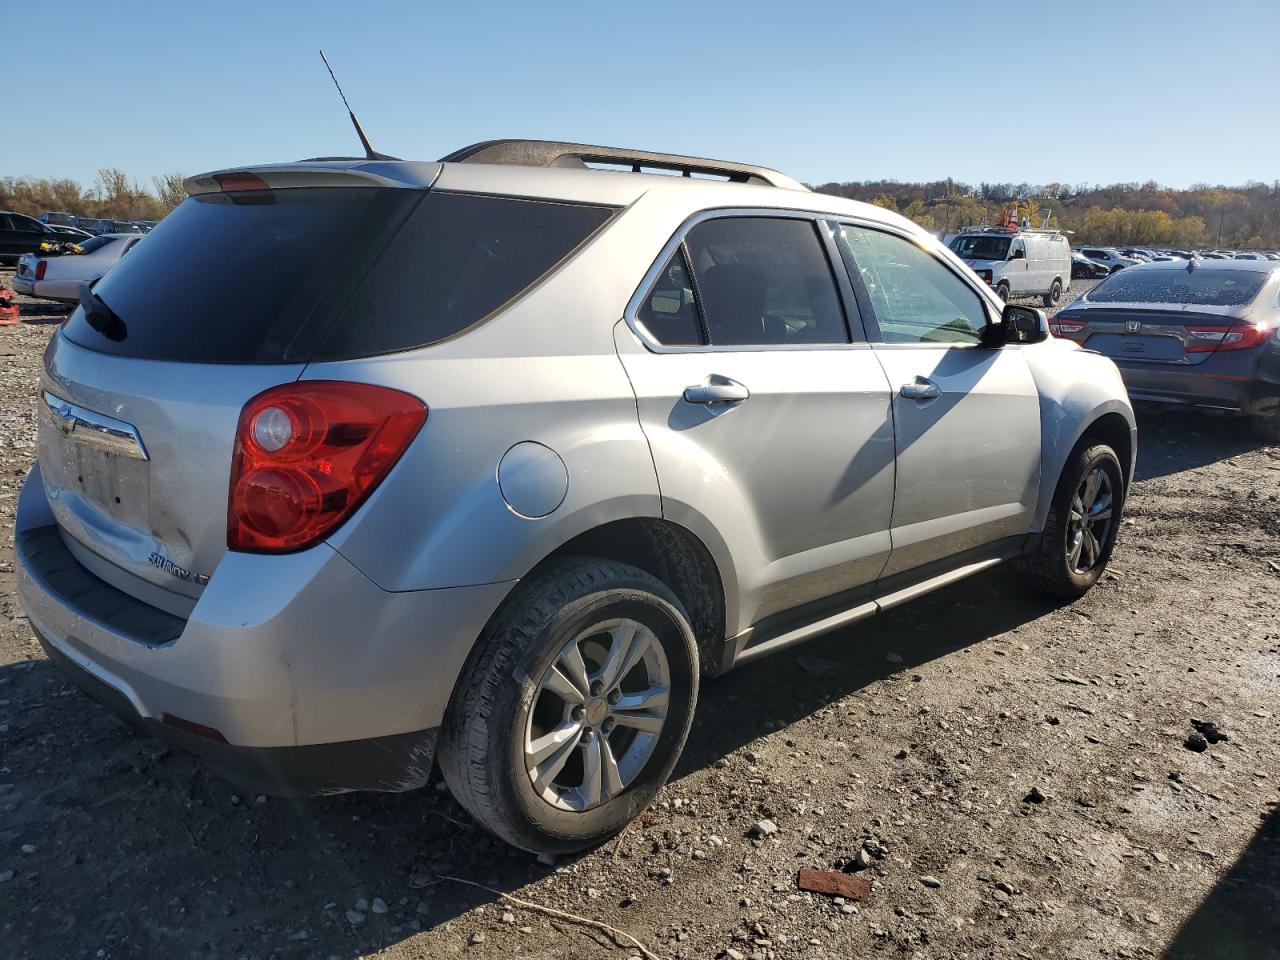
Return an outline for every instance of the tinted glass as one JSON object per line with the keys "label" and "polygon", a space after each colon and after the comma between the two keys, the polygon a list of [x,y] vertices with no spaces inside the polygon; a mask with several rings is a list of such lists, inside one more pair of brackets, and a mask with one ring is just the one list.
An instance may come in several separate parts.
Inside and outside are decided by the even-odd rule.
{"label": "tinted glass", "polygon": [[[613,215],[613,208],[462,194],[429,193],[355,291],[351,318],[336,325],[314,359],[334,359],[392,352],[437,342],[467,330],[521,294],[569,255]],[[153,230],[148,245],[164,225]]]}
{"label": "tinted glass", "polygon": [[46,228],[36,220],[22,215],[13,214],[11,217],[13,229],[23,232],[44,233]]}
{"label": "tinted glass", "polygon": [[307,188],[232,194],[209,194],[188,198],[149,236],[148,241],[104,277],[93,291],[115,316],[111,323],[90,323],[80,308],[72,313],[63,331],[68,338],[88,348],[130,357],[193,362],[247,363],[307,360],[321,326],[345,300],[354,276],[362,274],[407,210],[420,201],[423,194],[408,190],[356,188]]}
{"label": "tinted glass", "polygon": [[74,241],[82,253],[90,253],[108,246],[117,242],[115,239],[101,236],[93,236],[78,242]]}
{"label": "tinted glass", "polygon": [[1146,270],[1130,268],[1111,275],[1083,298],[1089,302],[1110,303],[1158,303],[1209,306],[1230,306],[1243,305],[1252,301],[1267,278],[1267,273],[1261,271],[1202,268],[1190,271],[1184,268]]}
{"label": "tinted glass", "polygon": [[885,343],[977,343],[988,321],[986,312],[977,293],[934,256],[906,239],[886,232],[842,224],[841,235],[869,296]]}
{"label": "tinted glass", "polygon": [[694,227],[686,237],[702,311],[712,345],[764,345],[848,343],[848,334],[831,270],[813,222],[775,218],[735,217],[707,221]]}
{"label": "tinted glass", "polygon": [[1007,257],[1010,245],[1010,237],[976,235],[956,237],[951,244],[951,249],[963,259],[1004,261]]}
{"label": "tinted glass", "polygon": [[664,345],[701,345],[705,343],[700,315],[682,249],[678,249],[661,272],[648,296],[641,305],[637,315],[640,322],[655,340]]}

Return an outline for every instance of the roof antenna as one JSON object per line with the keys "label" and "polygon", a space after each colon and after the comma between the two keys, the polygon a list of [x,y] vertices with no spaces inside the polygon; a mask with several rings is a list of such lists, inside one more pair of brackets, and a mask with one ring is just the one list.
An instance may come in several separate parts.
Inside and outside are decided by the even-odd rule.
{"label": "roof antenna", "polygon": [[323,51],[319,51],[325,65],[345,106],[348,108],[349,116],[365,152],[366,159],[373,160],[394,160],[399,159],[375,151],[362,128],[360,123],[350,106]]}

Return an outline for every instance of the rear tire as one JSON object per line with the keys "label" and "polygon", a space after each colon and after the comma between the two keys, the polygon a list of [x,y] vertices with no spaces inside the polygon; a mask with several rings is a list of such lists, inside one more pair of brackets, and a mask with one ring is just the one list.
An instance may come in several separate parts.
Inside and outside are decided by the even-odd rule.
{"label": "rear tire", "polygon": [[670,588],[640,569],[610,561],[582,558],[560,561],[520,585],[481,636],[458,681],[440,734],[439,759],[444,778],[458,801],[479,823],[512,845],[536,853],[566,854],[594,846],[620,831],[645,808],[670,775],[688,736],[697,696],[699,672],[695,638],[686,613]]}
{"label": "rear tire", "polygon": [[1054,307],[1060,302],[1062,295],[1062,285],[1060,281],[1055,278],[1049,292],[1042,297],[1043,305],[1048,308]]}
{"label": "rear tire", "polygon": [[[1120,524],[1124,498],[1124,476],[1118,457],[1110,446],[1104,444],[1082,445],[1073,450],[1059,480],[1045,525],[1031,549],[1016,560],[1016,567],[1030,587],[1057,597],[1076,599],[1084,595],[1099,579],[1109,560]],[[1109,499],[1102,503],[1104,492]]]}

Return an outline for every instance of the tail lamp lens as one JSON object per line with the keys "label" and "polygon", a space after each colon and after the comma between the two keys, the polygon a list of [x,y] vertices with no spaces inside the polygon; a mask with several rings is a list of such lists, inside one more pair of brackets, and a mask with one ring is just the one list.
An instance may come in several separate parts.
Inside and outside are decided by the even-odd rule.
{"label": "tail lamp lens", "polygon": [[1069,337],[1084,330],[1086,323],[1068,320],[1055,317],[1050,320],[1050,332],[1056,336],[1063,337]]}
{"label": "tail lamp lens", "polygon": [[48,262],[42,259],[37,261],[35,273],[35,280],[43,280],[46,274]]}
{"label": "tail lamp lens", "polygon": [[1268,322],[1238,322],[1230,328],[1203,326],[1188,326],[1187,330],[1194,340],[1184,349],[1189,353],[1252,349],[1263,344],[1273,328]]}
{"label": "tail lamp lens", "polygon": [[228,519],[228,548],[252,552],[291,552],[313,545],[341,525],[364,501],[397,462],[427,420],[427,407],[415,397],[393,389],[339,381],[304,381],[271,388],[249,401],[241,412],[232,463]]}

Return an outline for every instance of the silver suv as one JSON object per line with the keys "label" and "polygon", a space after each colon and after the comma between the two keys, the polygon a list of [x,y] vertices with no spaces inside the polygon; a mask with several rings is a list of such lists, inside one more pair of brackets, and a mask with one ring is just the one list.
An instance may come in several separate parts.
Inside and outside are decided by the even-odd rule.
{"label": "silver suv", "polygon": [[21,600],[48,654],[91,693],[151,731],[199,755],[231,780],[278,794],[411,789],[426,782],[435,756],[455,797],[485,826],[522,849],[567,852],[602,841],[637,815],[669,776],[689,731],[700,681],[1010,559],[1033,586],[1076,598],[1096,582],[1111,553],[1135,456],[1136,423],[1113,362],[1049,334],[1041,312],[1000,302],[954,254],[907,220],[879,208],[818,194],[769,169],[668,155],[532,141],[495,141],[465,149],[436,164],[382,160],[312,161],[218,172],[187,181],[190,197],[91,290],[50,343],[41,380],[39,460],[20,494],[16,540]]}

